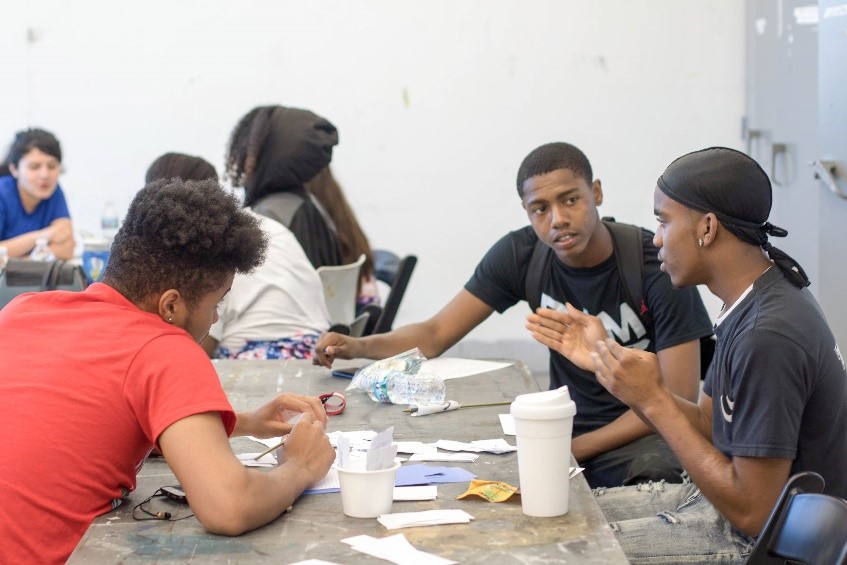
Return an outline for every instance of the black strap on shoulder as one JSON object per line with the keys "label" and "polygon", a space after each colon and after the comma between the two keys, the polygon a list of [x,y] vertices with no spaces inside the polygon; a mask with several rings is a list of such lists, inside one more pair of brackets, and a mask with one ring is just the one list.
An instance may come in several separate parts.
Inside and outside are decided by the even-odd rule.
{"label": "black strap on shoulder", "polygon": [[542,291],[542,279],[550,263],[552,251],[541,239],[537,239],[530,258],[525,283],[525,296],[532,312],[534,312],[540,307],[540,303]]}
{"label": "black strap on shoulder", "polygon": [[626,301],[633,309],[650,332],[653,324],[652,315],[645,300],[643,279],[644,273],[643,242],[642,228],[630,224],[618,223],[611,217],[604,217],[603,222],[611,233],[619,276],[623,284],[624,297]]}
{"label": "black strap on shoulder", "polygon": [[[652,330],[652,315],[646,303],[643,288],[643,244],[642,229],[637,226],[617,222],[611,217],[603,217],[603,221],[611,233],[619,276],[623,284],[624,299],[633,309],[645,325],[648,331]],[[552,250],[539,238],[534,247],[529,262],[525,283],[525,290],[528,304],[533,312],[540,306],[542,290],[542,280],[552,256]]]}

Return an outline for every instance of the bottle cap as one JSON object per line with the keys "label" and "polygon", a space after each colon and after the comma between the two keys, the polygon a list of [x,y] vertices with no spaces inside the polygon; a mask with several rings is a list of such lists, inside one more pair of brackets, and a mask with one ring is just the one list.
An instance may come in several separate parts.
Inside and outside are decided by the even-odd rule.
{"label": "bottle cap", "polygon": [[571,400],[567,387],[563,386],[557,389],[541,392],[518,395],[510,407],[510,413],[516,418],[538,420],[558,419],[572,417],[577,413],[575,403]]}

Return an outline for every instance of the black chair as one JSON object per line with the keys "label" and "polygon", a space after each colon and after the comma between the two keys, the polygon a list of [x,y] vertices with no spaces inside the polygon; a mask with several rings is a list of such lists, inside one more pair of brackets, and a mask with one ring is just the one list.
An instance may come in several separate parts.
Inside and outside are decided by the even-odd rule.
{"label": "black chair", "polygon": [[392,252],[385,250],[373,250],[374,266],[376,278],[390,286],[390,291],[382,306],[370,305],[364,308],[370,315],[363,335],[385,333],[391,330],[396,315],[417,262],[417,257],[413,255],[408,255],[402,258]]}
{"label": "black chair", "polygon": [[847,565],[847,500],[823,494],[824,480],[818,473],[804,472],[791,477],[784,488],[759,537],[746,563],[750,565],[783,565],[790,561],[813,565]]}

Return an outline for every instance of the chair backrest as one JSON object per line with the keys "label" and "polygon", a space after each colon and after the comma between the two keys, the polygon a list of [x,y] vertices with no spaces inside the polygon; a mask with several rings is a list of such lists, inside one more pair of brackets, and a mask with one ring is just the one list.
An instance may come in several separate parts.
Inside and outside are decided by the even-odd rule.
{"label": "chair backrest", "polygon": [[788,480],[763,529],[747,561],[747,565],[784,565],[787,560],[818,564],[847,564],[847,501],[823,494],[824,480],[819,474],[811,472],[797,473]]}
{"label": "chair backrest", "polygon": [[327,306],[332,323],[351,324],[356,317],[356,299],[361,273],[361,268],[366,256],[362,253],[355,263],[338,266],[325,266],[317,268],[323,287]]}
{"label": "chair backrest", "polygon": [[847,501],[833,496],[815,493],[801,493],[793,496],[772,540],[768,548],[768,554],[781,558],[811,564],[825,564],[842,565],[847,563]]}
{"label": "chair backrest", "polygon": [[408,255],[402,258],[389,251],[381,250],[374,250],[375,277],[389,285],[390,289],[382,307],[367,307],[365,311],[370,311],[371,320],[365,331],[365,335],[385,333],[391,330],[396,315],[417,262],[417,257],[413,255]]}

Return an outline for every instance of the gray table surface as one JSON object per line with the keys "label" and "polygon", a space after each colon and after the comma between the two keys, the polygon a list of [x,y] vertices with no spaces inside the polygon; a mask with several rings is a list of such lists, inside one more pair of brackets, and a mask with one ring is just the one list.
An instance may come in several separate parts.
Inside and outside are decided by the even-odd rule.
{"label": "gray table surface", "polygon": [[[353,519],[342,514],[340,493],[303,495],[290,511],[266,526],[235,538],[207,534],[195,517],[175,522],[133,521],[130,509],[160,487],[176,481],[163,459],[149,458],[139,475],[137,488],[122,507],[99,518],[90,526],[68,563],[143,562],[168,563],[292,563],[307,559],[321,559],[339,564],[386,562],[354,551],[340,539],[362,534],[380,538],[402,532],[415,547],[462,563],[628,563],[581,474],[570,481],[569,514],[553,518],[532,518],[522,514],[519,500],[493,504],[475,497],[457,500],[469,483],[440,484],[437,501],[395,502],[391,512],[407,512],[443,508],[461,508],[476,518],[468,524],[387,530],[374,519]],[[395,441],[475,440],[502,437],[498,414],[508,412],[508,406],[468,408],[446,413],[414,418],[402,412],[402,406],[375,403],[364,393],[350,391],[345,413],[331,417],[328,431],[381,430],[393,425]],[[350,381],[332,377],[329,371],[305,361],[217,361],[215,365],[235,410],[253,409],[278,392],[289,391],[313,395],[344,390]],[[524,365],[519,362],[497,371],[447,381],[448,398],[466,403],[513,400],[515,395],[538,390],[538,385]],[[518,486],[517,454],[482,454],[476,462],[459,464],[482,479],[503,481]],[[150,506],[182,517],[190,512],[186,507],[159,498]],[[231,440],[235,453],[262,450],[260,445],[242,437]],[[440,467],[451,463],[428,463]]]}

